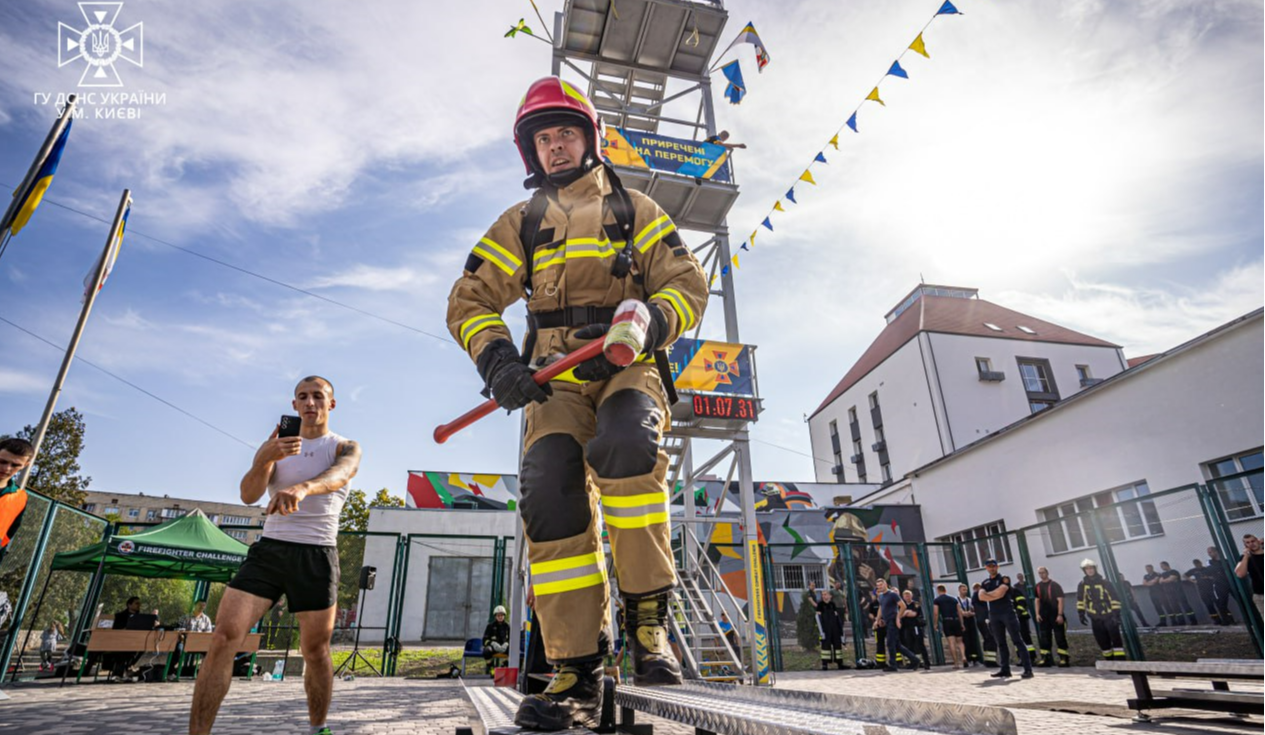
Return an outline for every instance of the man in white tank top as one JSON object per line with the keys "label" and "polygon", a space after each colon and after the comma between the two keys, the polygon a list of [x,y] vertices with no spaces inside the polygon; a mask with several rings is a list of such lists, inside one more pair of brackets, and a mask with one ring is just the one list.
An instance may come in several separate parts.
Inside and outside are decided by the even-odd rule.
{"label": "man in white tank top", "polygon": [[329,414],[335,407],[333,385],[323,377],[309,376],[298,383],[292,405],[301,417],[300,437],[278,437],[278,430],[258,449],[252,466],[241,481],[241,499],[251,505],[269,493],[265,529],[225,591],[216,618],[213,642],[197,679],[190,716],[190,735],[208,735],[231,681],[233,658],[253,626],[284,594],[299,623],[302,654],[306,665],[304,678],[311,735],[331,735],[326,723],[332,691],[333,673],[329,644],[334,626],[339,575],[339,564],[336,545],[339,517],[346,498],[348,483],[358,470],[361,454],[358,444],[328,430]]}

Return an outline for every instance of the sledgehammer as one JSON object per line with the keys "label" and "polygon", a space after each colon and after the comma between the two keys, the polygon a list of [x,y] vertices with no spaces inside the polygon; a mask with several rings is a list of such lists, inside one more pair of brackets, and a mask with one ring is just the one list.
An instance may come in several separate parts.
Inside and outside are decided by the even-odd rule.
{"label": "sledgehammer", "polygon": [[[611,362],[622,367],[630,365],[642,351],[650,319],[646,304],[637,300],[625,300],[617,309],[610,329],[603,339],[596,339],[539,370],[532,377],[539,386],[583,362],[602,354]],[[438,426],[433,433],[434,442],[442,444],[455,433],[494,412],[498,405],[494,398],[488,400],[449,423]]]}

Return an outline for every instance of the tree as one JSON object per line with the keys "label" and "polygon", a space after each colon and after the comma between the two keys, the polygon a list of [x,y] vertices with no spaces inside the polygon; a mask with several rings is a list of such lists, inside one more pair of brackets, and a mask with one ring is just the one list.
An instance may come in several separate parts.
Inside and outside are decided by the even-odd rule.
{"label": "tree", "polygon": [[391,495],[387,488],[381,488],[371,502],[367,500],[367,496],[363,490],[355,489],[350,490],[340,515],[339,526],[339,531],[367,531],[370,507],[404,507],[405,501],[401,498]]}
{"label": "tree", "polygon": [[813,603],[809,601],[807,591],[800,597],[796,620],[796,635],[797,641],[803,650],[808,651],[818,650],[820,632],[816,618],[816,610]]}
{"label": "tree", "polygon": [[[79,456],[83,449],[86,430],[82,415],[73,406],[62,411],[54,413],[36,459],[27,485],[28,489],[79,508],[83,503],[91,478],[80,476]],[[16,435],[20,438],[34,442],[37,427],[27,425]]]}

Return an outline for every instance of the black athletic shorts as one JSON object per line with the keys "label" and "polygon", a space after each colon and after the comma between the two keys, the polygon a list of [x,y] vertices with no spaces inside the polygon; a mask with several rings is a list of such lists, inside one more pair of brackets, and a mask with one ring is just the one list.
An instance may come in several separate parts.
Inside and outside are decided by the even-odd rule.
{"label": "black athletic shorts", "polygon": [[297,543],[262,537],[250,546],[247,557],[228,586],[256,596],[266,598],[274,603],[284,594],[287,599],[288,610],[293,613],[323,610],[335,606],[340,577],[339,559],[336,547]]}
{"label": "black athletic shorts", "polygon": [[943,635],[947,637],[959,637],[963,635],[962,621],[958,618],[946,618],[942,617],[940,620]]}

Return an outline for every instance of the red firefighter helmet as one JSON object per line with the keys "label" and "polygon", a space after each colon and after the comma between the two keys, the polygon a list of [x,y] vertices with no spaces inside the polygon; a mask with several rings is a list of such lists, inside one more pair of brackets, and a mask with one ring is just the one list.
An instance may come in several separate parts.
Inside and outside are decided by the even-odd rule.
{"label": "red firefighter helmet", "polygon": [[520,104],[514,124],[514,139],[522,157],[528,174],[544,175],[537,158],[533,136],[536,131],[544,127],[573,124],[582,127],[588,136],[594,165],[601,161],[601,143],[603,136],[603,123],[589,99],[577,88],[556,76],[546,76],[532,83]]}

